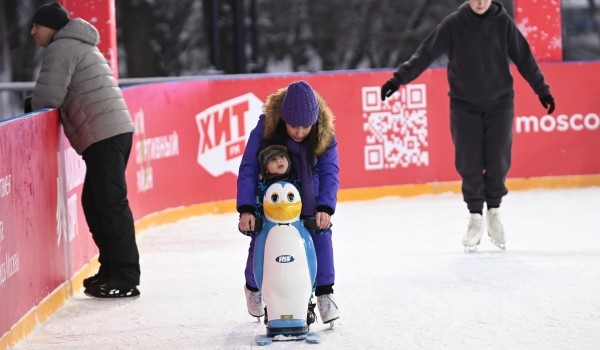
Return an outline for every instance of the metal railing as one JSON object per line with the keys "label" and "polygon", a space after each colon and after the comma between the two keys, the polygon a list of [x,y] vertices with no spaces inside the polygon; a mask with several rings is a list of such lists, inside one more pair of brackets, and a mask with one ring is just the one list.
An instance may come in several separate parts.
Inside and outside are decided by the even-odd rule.
{"label": "metal railing", "polygon": [[[36,82],[0,82],[0,121],[11,118],[23,113],[23,103],[22,103],[29,92],[33,91]],[[197,79],[206,78],[206,74],[201,76],[186,76],[164,77],[132,78],[127,78],[119,79],[119,85],[122,87],[137,85],[141,84],[191,80]],[[212,79],[213,79],[223,72],[218,71],[207,73]]]}
{"label": "metal railing", "polygon": [[[124,87],[143,84],[204,79],[216,80],[227,79],[262,77],[304,74],[308,72],[271,73],[255,73],[233,74],[226,74],[222,71],[209,69],[201,75],[187,76],[155,77],[133,78],[123,78],[119,79],[119,86]],[[18,116],[23,113],[23,102],[27,94],[34,90],[35,82],[0,82],[0,121]],[[21,92],[19,97],[14,96],[15,94]],[[8,101],[12,98],[12,103]]]}

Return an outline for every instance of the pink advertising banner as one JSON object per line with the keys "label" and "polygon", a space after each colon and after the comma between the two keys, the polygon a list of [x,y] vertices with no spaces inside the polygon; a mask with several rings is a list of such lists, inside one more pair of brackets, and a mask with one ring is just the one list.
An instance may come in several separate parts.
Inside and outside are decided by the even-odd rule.
{"label": "pink advertising banner", "polygon": [[58,119],[55,111],[12,120],[0,126],[0,334],[2,334],[26,312],[36,305],[54,289],[68,278],[64,246],[57,242],[57,222],[54,209],[59,201],[57,194],[57,181]]}
{"label": "pink advertising banner", "polygon": [[[324,74],[255,77],[242,79],[186,81],[135,87],[124,90],[137,129],[128,174],[131,194],[137,216],[143,216],[161,209],[217,200],[235,198],[237,169],[248,136],[262,111],[262,104],[268,95],[296,80],[305,79],[325,98],[336,116],[336,128],[339,145],[342,189],[460,180],[454,169],[454,155],[449,129],[449,111],[448,87],[445,69],[431,69],[409,85],[403,86],[389,101],[381,102],[379,96],[380,84],[390,76],[391,71],[343,72]],[[594,94],[600,87],[593,77],[600,74],[600,63],[547,64],[542,67],[557,103],[557,110],[549,116],[527,83],[514,71],[516,93],[514,131],[513,164],[509,176],[519,178],[600,173],[600,159],[592,152],[599,146],[600,104]]]}

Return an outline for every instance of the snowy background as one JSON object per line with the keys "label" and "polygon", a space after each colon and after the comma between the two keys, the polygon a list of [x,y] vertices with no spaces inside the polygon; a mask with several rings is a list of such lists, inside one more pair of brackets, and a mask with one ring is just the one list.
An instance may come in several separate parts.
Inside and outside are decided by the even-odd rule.
{"label": "snowy background", "polygon": [[[313,345],[301,342],[274,343],[268,347],[275,349],[596,349],[600,343],[600,218],[597,207],[600,202],[600,187],[564,190],[543,190],[512,192],[504,199],[502,214],[507,234],[507,251],[500,251],[484,237],[477,253],[464,254],[461,241],[469,218],[460,195],[451,194],[340,203],[334,219],[334,242],[337,273],[335,292],[341,315],[333,330],[319,322],[310,328],[321,334],[323,344]],[[141,297],[133,300],[96,300],[79,293],[13,349],[255,349],[254,337],[266,329],[247,313],[243,291],[243,271],[249,239],[236,231],[237,213],[191,218],[172,224],[150,229],[138,235],[142,267]]]}

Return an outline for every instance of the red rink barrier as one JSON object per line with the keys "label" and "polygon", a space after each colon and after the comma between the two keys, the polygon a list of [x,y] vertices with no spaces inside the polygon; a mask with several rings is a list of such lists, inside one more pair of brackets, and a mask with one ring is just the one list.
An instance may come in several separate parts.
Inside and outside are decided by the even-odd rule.
{"label": "red rink barrier", "polygon": [[0,334],[3,334],[27,312],[36,305],[59,285],[69,278],[66,266],[67,261],[64,246],[57,243],[57,221],[55,215],[57,204],[57,182],[58,164],[56,156],[58,152],[58,120],[56,110],[17,119],[0,125]]}
{"label": "red rink barrier", "polygon": [[[348,72],[308,75],[271,76],[226,80],[194,81],[143,86],[126,90],[125,94],[137,127],[134,150],[128,176],[134,212],[143,216],[165,208],[235,198],[237,169],[248,136],[261,112],[262,102],[271,93],[295,80],[306,79],[327,100],[336,117],[336,128],[339,145],[342,189],[453,181],[460,180],[454,168],[454,155],[449,129],[448,87],[445,69],[427,70],[422,76],[393,95],[391,101],[381,102],[379,96],[380,84],[389,78],[391,71]],[[547,115],[538,98],[518,73],[514,71],[516,95],[513,164],[509,176],[515,178],[595,174],[600,174],[600,158],[592,152],[599,147],[600,103],[594,92],[600,91],[600,84],[593,78],[600,74],[600,63],[544,64],[543,69],[557,104],[555,114]]]}
{"label": "red rink barrier", "polygon": [[[133,148],[127,172],[129,198],[136,221],[162,210],[235,199],[237,171],[246,141],[262,110],[262,103],[268,95],[296,80],[305,79],[324,97],[335,114],[340,161],[340,183],[343,190],[389,186],[454,182],[460,180],[454,168],[452,141],[450,137],[446,73],[445,69],[431,69],[383,103],[379,99],[380,85],[388,79],[392,71],[355,71],[277,76],[257,76],[152,84],[125,89],[124,94],[136,126]],[[97,254],[81,209],[80,197],[85,165],[69,145],[59,128],[56,109],[0,123],[0,334],[4,335],[26,315],[71,278]],[[512,178],[537,178],[553,176],[600,175],[600,159],[596,154],[600,146],[600,100],[596,96],[600,88],[600,63],[580,63],[543,64],[542,68],[557,103],[555,114],[548,115],[525,81],[514,71],[516,96]]]}

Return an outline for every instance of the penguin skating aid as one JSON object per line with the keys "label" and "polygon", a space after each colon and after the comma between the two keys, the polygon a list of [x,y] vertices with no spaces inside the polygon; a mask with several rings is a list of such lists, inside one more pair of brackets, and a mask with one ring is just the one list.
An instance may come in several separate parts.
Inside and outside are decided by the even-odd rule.
{"label": "penguin skating aid", "polygon": [[309,326],[307,322],[308,305],[314,290],[317,266],[316,254],[311,236],[300,220],[300,215],[302,206],[299,193],[296,187],[288,182],[280,181],[269,186],[263,197],[263,203],[265,222],[256,239],[254,255],[254,273],[256,281],[265,301],[268,318],[266,325],[266,334],[256,336],[257,345],[266,345],[274,341],[305,340],[309,342],[320,342],[317,334],[309,332]]}

